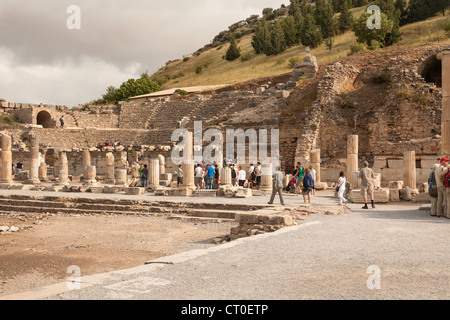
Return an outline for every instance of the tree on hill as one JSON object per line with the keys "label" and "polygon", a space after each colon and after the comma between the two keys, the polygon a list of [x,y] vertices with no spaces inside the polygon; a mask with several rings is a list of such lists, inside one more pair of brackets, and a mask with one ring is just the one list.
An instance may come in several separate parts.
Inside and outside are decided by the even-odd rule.
{"label": "tree on hill", "polygon": [[329,0],[318,0],[316,3],[315,13],[315,18],[317,23],[320,27],[322,34],[322,38],[326,38],[334,36],[335,32],[335,23],[333,18],[334,14],[333,9]]}
{"label": "tree on hill", "polygon": [[236,41],[234,36],[232,36],[230,42],[230,46],[226,53],[225,57],[227,61],[231,61],[235,60],[241,56],[240,52],[240,48],[238,48]]}
{"label": "tree on hill", "polygon": [[297,38],[298,31],[297,27],[295,23],[295,20],[293,16],[288,16],[283,20],[282,25],[284,33],[286,45],[288,47],[290,47],[298,43]]}
{"label": "tree on hill", "polygon": [[353,15],[349,9],[347,2],[344,2],[344,3],[341,9],[340,14],[338,21],[338,27],[340,32],[343,33],[349,30],[350,30],[354,20]]}
{"label": "tree on hill", "polygon": [[267,50],[265,53],[268,55],[276,55],[285,51],[286,49],[286,44],[285,37],[283,29],[279,20],[277,20],[273,26],[271,32],[271,39],[270,43],[271,45]]}
{"label": "tree on hill", "polygon": [[[113,102],[124,101],[131,97],[156,92],[161,90],[160,86],[151,80],[147,78],[141,78],[139,79],[130,79],[126,82],[122,83],[120,87],[114,91],[114,95]],[[109,89],[115,87],[109,87],[107,93],[113,91]]]}
{"label": "tree on hill", "polygon": [[399,9],[395,7],[394,1],[390,0],[376,0],[374,4],[380,7],[382,13],[386,14],[387,18],[392,22],[393,26],[391,31],[387,34],[383,43],[388,46],[398,42],[401,36],[400,27],[400,19],[401,13]]}
{"label": "tree on hill", "polygon": [[410,0],[408,5],[406,22],[411,23],[428,19],[437,13],[442,12],[445,16],[445,9],[449,8],[450,4],[448,0],[436,0],[432,1],[426,0]]}
{"label": "tree on hill", "polygon": [[323,39],[322,36],[320,29],[316,24],[314,16],[311,14],[307,14],[305,17],[303,25],[301,32],[302,37],[301,41],[303,46],[308,46],[312,48],[316,48],[317,47],[321,44]]}
{"label": "tree on hill", "polygon": [[270,34],[267,21],[264,19],[260,19],[262,20],[259,20],[255,29],[255,34],[252,39],[252,45],[254,49],[257,54],[264,53],[265,49],[270,41]]}
{"label": "tree on hill", "polygon": [[381,29],[374,29],[370,30],[367,26],[367,21],[371,15],[364,13],[359,18],[354,21],[352,28],[357,38],[357,42],[365,44],[371,48],[372,41],[376,41],[385,46],[387,45],[387,37],[392,31],[394,24],[384,13],[381,13]]}

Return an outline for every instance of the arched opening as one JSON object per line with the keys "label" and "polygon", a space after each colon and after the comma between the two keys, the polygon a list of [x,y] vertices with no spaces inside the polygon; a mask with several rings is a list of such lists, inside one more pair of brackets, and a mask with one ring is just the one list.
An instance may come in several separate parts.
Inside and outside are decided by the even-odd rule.
{"label": "arched opening", "polygon": [[49,112],[46,111],[42,111],[38,113],[37,118],[37,125],[41,125],[45,128],[51,128],[52,122],[51,116]]}
{"label": "arched opening", "polygon": [[438,59],[437,59],[436,55],[433,55],[426,59],[421,66],[420,66],[418,71],[420,75],[424,78],[427,83],[434,83],[437,87],[442,87],[442,61]]}

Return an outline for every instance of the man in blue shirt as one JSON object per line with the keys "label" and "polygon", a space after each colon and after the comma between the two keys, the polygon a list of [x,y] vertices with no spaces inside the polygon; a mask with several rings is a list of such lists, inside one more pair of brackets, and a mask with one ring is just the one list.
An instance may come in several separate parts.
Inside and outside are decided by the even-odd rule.
{"label": "man in blue shirt", "polygon": [[209,189],[214,189],[214,183],[215,171],[213,166],[209,164],[208,163],[206,170],[206,188]]}

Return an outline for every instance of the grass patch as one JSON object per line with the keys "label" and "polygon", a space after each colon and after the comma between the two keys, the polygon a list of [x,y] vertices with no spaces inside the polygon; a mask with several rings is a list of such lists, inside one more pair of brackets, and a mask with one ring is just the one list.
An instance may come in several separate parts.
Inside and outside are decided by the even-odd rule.
{"label": "grass patch", "polygon": [[14,114],[3,114],[5,115],[0,115],[0,124],[3,125],[12,126],[16,126],[20,124],[16,121]]}

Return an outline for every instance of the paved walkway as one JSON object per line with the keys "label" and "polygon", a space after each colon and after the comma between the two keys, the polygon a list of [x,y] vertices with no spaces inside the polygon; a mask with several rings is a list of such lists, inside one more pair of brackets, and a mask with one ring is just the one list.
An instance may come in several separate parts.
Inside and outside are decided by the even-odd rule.
{"label": "paved walkway", "polygon": [[[351,204],[352,214],[338,216],[314,215],[298,226],[284,229],[274,233],[236,240],[230,243],[159,259],[145,266],[100,275],[81,277],[81,290],[68,290],[66,283],[12,297],[30,299],[133,299],[181,300],[228,299],[232,300],[287,299],[291,300],[306,299],[450,299],[450,220],[430,217],[428,212],[419,210],[419,205],[407,203],[380,205],[375,210],[363,211],[361,205]],[[329,193],[315,198],[317,203],[334,205],[336,201]],[[372,289],[375,284],[380,284],[380,289]]]}

